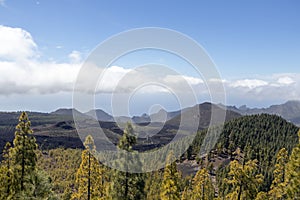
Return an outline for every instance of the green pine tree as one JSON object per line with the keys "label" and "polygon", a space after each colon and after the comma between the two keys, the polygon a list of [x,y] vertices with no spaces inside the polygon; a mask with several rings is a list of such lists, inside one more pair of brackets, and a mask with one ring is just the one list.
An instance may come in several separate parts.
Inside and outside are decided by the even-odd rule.
{"label": "green pine tree", "polygon": [[132,146],[136,143],[136,137],[134,134],[134,130],[131,124],[127,122],[123,135],[119,140],[118,147],[121,151],[120,156],[118,160],[115,164],[124,169],[124,171],[112,170],[112,179],[111,184],[107,191],[108,191],[108,195],[110,199],[117,200],[129,200],[140,199],[144,198],[144,191],[145,183],[143,174],[134,173],[130,173],[129,170],[134,168],[138,171],[141,166],[141,164],[137,157],[137,153],[132,150]]}
{"label": "green pine tree", "polygon": [[57,196],[60,200],[70,200],[73,193],[76,192],[76,175],[81,163],[81,156],[83,150],[77,149],[73,149],[55,148],[57,149],[52,149],[48,151],[44,150],[42,154],[42,152],[38,151],[38,162],[37,164],[39,169],[43,169],[48,173],[51,178],[51,182],[53,186],[53,191]]}
{"label": "green pine tree", "polygon": [[193,187],[191,200],[197,200],[199,199],[204,200],[212,200],[214,197],[215,192],[214,189],[210,176],[207,169],[205,168],[203,168],[198,171],[193,180]]}
{"label": "green pine tree", "polygon": [[262,191],[258,193],[255,199],[256,200],[269,200],[270,199],[271,200],[269,197],[268,193],[266,192],[264,192]]}
{"label": "green pine tree", "polygon": [[296,199],[300,199],[300,131],[299,129],[298,135],[299,139],[299,143],[292,151],[291,155],[287,164],[286,172],[285,181],[287,185],[286,189],[287,195],[287,199],[295,200]]}
{"label": "green pine tree", "polygon": [[181,196],[181,200],[191,200],[192,198],[193,193],[192,192],[190,188],[189,187],[185,187],[183,191]]}
{"label": "green pine tree", "polygon": [[31,124],[26,113],[22,112],[19,118],[19,122],[17,126],[16,125],[15,137],[13,141],[13,148],[11,148],[12,168],[12,181],[11,194],[13,195],[19,193],[19,192],[26,193],[31,189],[33,183],[32,179],[32,175],[36,169],[36,165],[37,157],[36,152],[37,146],[35,137],[33,136],[33,132],[31,128]]}
{"label": "green pine tree", "polygon": [[173,161],[173,155],[172,153],[168,155],[166,167],[165,166],[164,172],[160,195],[161,199],[162,200],[179,200],[180,198],[180,191],[179,174],[177,170],[177,167],[175,162],[171,162],[172,159]]}
{"label": "green pine tree", "polygon": [[31,176],[31,180],[33,180],[33,182],[32,193],[29,195],[25,193],[26,195],[26,197],[22,199],[35,200],[56,200],[58,199],[54,193],[52,189],[53,187],[51,179],[48,174],[44,171],[40,169],[36,169],[32,175]]}
{"label": "green pine tree", "polygon": [[273,180],[269,193],[270,198],[276,200],[286,199],[285,198],[285,167],[288,161],[288,153],[286,149],[284,148],[282,148],[278,153],[276,157],[276,161],[275,168],[273,172],[274,179]]}
{"label": "green pine tree", "polygon": [[78,186],[77,191],[73,194],[71,199],[80,200],[105,199],[105,183],[106,179],[105,169],[94,156],[93,153],[96,153],[96,148],[92,136],[88,135],[85,140],[84,145],[86,149],[82,151],[82,160],[79,168],[76,175],[76,183]]}
{"label": "green pine tree", "polygon": [[149,173],[146,181],[145,186],[146,200],[159,200],[160,198],[160,191],[162,178],[162,174],[161,171],[154,171],[156,172]]}
{"label": "green pine tree", "polygon": [[226,178],[224,181],[231,186],[231,188],[230,192],[226,195],[226,199],[235,200],[252,200],[256,198],[258,192],[258,188],[259,186],[263,181],[263,176],[260,174],[256,175],[257,167],[257,160],[251,160],[249,161],[245,164],[241,164],[237,161],[235,160],[230,163],[229,179]]}
{"label": "green pine tree", "polygon": [[0,195],[2,199],[8,200],[6,199],[42,200],[46,200],[55,199],[55,196],[53,194],[51,181],[48,175],[43,171],[37,168],[36,164],[37,158],[37,146],[35,138],[31,129],[31,124],[26,113],[22,112],[19,118],[19,122],[17,126],[16,125],[15,137],[13,141],[13,146],[12,148],[8,142],[4,150],[3,160],[2,164],[1,171],[5,171],[5,177],[4,175],[5,182],[3,182],[3,175],[1,175],[1,191],[5,185],[5,191]]}
{"label": "green pine tree", "polygon": [[10,191],[12,182],[11,175],[11,157],[10,152],[11,144],[8,142],[7,142],[4,148],[2,157],[3,157],[0,168],[0,199],[4,199],[10,195]]}

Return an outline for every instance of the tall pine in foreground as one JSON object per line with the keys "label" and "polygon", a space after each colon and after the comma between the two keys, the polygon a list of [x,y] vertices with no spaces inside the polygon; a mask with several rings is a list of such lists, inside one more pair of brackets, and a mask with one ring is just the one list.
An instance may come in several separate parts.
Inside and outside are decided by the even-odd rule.
{"label": "tall pine in foreground", "polygon": [[121,168],[125,171],[112,170],[112,179],[111,184],[108,190],[108,199],[119,200],[127,200],[144,199],[144,191],[145,183],[143,174],[135,173],[130,173],[128,169],[134,169],[137,171],[141,171],[137,168],[141,168],[141,164],[137,156],[137,152],[133,151],[132,148],[133,145],[136,144],[136,137],[134,134],[134,130],[131,124],[127,122],[123,135],[120,139],[118,145],[119,150],[121,151],[120,156],[115,164],[118,165],[118,168]]}
{"label": "tall pine in foreground", "polygon": [[160,192],[162,177],[162,172],[160,171],[154,171],[156,172],[152,172],[148,173],[148,176],[145,183],[145,186],[146,200],[156,200],[160,199]]}
{"label": "tall pine in foreground", "polygon": [[37,157],[36,152],[37,146],[35,137],[33,136],[33,132],[31,128],[31,124],[26,113],[22,112],[19,118],[19,122],[17,126],[16,125],[15,137],[13,141],[13,148],[11,149],[12,159],[13,170],[12,183],[12,188],[14,193],[23,192],[28,189],[32,183],[30,176],[34,172],[36,165]]}
{"label": "tall pine in foreground", "polygon": [[0,199],[4,199],[10,195],[11,186],[12,182],[11,175],[11,157],[10,152],[11,144],[8,142],[7,142],[4,148],[2,156],[3,156],[3,160],[0,167]]}
{"label": "tall pine in foreground", "polygon": [[76,192],[72,196],[72,200],[86,200],[101,199],[105,199],[105,182],[106,180],[105,169],[94,156],[93,153],[96,153],[96,148],[92,136],[88,135],[85,140],[84,145],[86,149],[82,151],[82,160],[79,168],[76,175],[76,183],[78,187]]}
{"label": "tall pine in foreground", "polygon": [[258,192],[259,185],[263,182],[263,176],[260,174],[256,174],[257,168],[258,168],[257,161],[258,160],[251,160],[247,162],[245,163],[247,164],[240,164],[237,160],[233,160],[230,164],[229,178],[227,179],[226,177],[225,182],[231,186],[230,192],[226,195],[226,199],[231,200],[251,200],[255,199]]}
{"label": "tall pine in foreground", "polygon": [[299,144],[293,149],[287,165],[286,172],[286,181],[287,187],[286,185],[287,199],[293,200],[300,199],[300,129],[298,133],[299,140]]}
{"label": "tall pine in foreground", "polygon": [[274,179],[273,179],[271,187],[269,192],[269,196],[271,199],[278,200],[285,199],[285,186],[286,188],[285,181],[285,167],[288,161],[288,153],[286,149],[284,148],[282,148],[278,153],[276,157],[276,161],[275,168],[273,172]]}
{"label": "tall pine in foreground", "polygon": [[179,200],[180,198],[180,187],[179,178],[180,180],[179,174],[177,170],[177,166],[175,161],[173,162],[170,161],[173,160],[173,155],[171,152],[168,156],[165,169],[164,170],[163,180],[162,183],[161,190],[160,194],[161,200]]}
{"label": "tall pine in foreground", "polygon": [[191,200],[197,200],[199,199],[204,200],[210,200],[214,199],[214,196],[215,192],[208,170],[205,168],[199,170],[193,179],[193,187]]}
{"label": "tall pine in foreground", "polygon": [[5,200],[10,199],[21,199],[25,200],[28,199],[32,200],[49,199],[55,199],[55,198],[52,192],[52,185],[49,177],[41,170],[37,169],[36,165],[37,157],[37,146],[35,137],[33,136],[33,132],[31,128],[31,124],[26,113],[22,112],[19,118],[19,122],[17,126],[16,125],[15,137],[13,141],[13,146],[12,148],[8,142],[5,148],[3,158],[1,165],[1,172],[6,172],[0,176],[1,188],[0,186],[1,193],[0,197]]}

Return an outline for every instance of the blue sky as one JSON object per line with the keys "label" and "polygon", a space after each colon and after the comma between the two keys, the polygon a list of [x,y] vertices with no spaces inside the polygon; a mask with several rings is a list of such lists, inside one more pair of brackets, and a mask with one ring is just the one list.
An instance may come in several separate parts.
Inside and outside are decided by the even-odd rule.
{"label": "blue sky", "polygon": [[[29,1],[0,0],[0,23],[3,27],[20,28],[30,34],[35,44],[39,57],[34,59],[41,63],[50,62],[64,64],[71,63],[70,58],[78,58],[82,60],[101,42],[111,36],[120,32],[135,28],[148,27],[160,27],[172,29],[186,34],[202,45],[214,61],[223,79],[229,81],[232,86],[236,80],[257,80],[267,82],[269,86],[279,80],[292,79],[293,87],[297,90],[298,84],[297,79],[300,72],[300,1],[295,1],[169,1],[81,1],[75,0]],[[274,103],[281,103],[291,98],[298,99],[300,95],[291,93],[274,95],[274,99],[262,98],[256,99],[251,97],[247,99],[238,96],[238,92],[228,92],[228,104],[247,104],[251,106],[264,106]],[[16,105],[9,105],[14,96],[23,95],[18,93],[10,94],[0,94],[3,104],[1,110],[19,109],[28,109],[48,111],[57,107],[71,107],[70,101],[65,98],[51,106],[42,105],[33,107],[29,103],[24,106],[15,102]],[[45,92],[32,100],[43,99],[49,93]],[[130,59],[127,59],[124,65],[130,65]],[[260,88],[267,84],[259,84]],[[69,56],[73,53],[75,57]],[[69,91],[59,91],[68,93]]]}

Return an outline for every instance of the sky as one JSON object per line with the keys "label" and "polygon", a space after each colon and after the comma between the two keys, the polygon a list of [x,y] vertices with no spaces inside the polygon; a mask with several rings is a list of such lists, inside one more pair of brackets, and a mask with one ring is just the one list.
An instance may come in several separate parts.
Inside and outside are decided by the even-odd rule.
{"label": "sky", "polygon": [[[151,27],[159,27],[175,30],[188,36],[202,46],[213,61],[220,74],[226,93],[226,104],[239,106],[245,104],[251,107],[263,107],[288,101],[300,99],[300,2],[296,0],[286,1],[229,1],[140,1],[136,0],[124,1],[86,1],[72,0],[32,1],[0,0],[0,110],[8,111],[17,110],[27,110],[49,112],[61,107],[72,107],[72,93],[78,72],[88,57],[99,44],[108,38],[121,32],[136,28]],[[208,93],[201,93],[205,88],[202,77],[195,73],[190,65],[176,56],[163,52],[147,50],[133,53],[116,60],[110,68],[104,82],[109,83],[106,87],[105,94],[99,89],[95,106],[111,113],[110,97],[109,93],[113,93],[118,80],[136,66],[151,62],[171,66],[181,74],[197,93],[199,102],[210,101]],[[136,93],[135,101],[129,102],[130,114],[137,115],[150,110],[152,104],[160,104],[167,110],[178,110],[178,104],[172,95],[166,95],[161,88],[147,88],[147,94],[142,90]],[[178,77],[165,75],[163,84],[178,83]],[[140,72],[139,77],[149,78],[146,73]]]}

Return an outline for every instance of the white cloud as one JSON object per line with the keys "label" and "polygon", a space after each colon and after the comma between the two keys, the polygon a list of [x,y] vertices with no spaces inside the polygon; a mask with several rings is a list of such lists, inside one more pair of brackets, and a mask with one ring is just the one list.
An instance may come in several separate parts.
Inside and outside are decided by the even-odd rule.
{"label": "white cloud", "polygon": [[82,59],[81,54],[79,51],[73,51],[69,54],[68,58],[69,56],[69,58],[72,63],[77,63],[81,62]]}
{"label": "white cloud", "polygon": [[203,83],[204,83],[202,79],[194,77],[182,75],[166,75],[163,80],[165,82],[177,84],[181,84],[185,82],[191,85],[197,85]]}
{"label": "white cloud", "polygon": [[[0,25],[0,94],[4,95],[20,93],[53,93],[63,91],[71,91],[80,66],[79,63],[67,63],[43,62],[38,60],[38,48],[31,35],[26,31],[20,28],[14,28]],[[75,54],[78,56],[79,52],[73,52],[73,58]]]}
{"label": "white cloud", "polygon": [[80,65],[64,63],[56,63],[29,61],[25,63],[5,62],[0,62],[0,94],[4,94],[6,95],[16,93],[56,93],[62,91],[72,91],[74,81],[77,75]]}
{"label": "white cloud", "polygon": [[246,102],[250,100],[253,102],[259,101],[260,102],[272,102],[276,101],[282,102],[293,99],[297,99],[300,100],[300,74],[295,73],[291,74],[275,74],[267,76],[264,76],[264,80],[260,79],[243,79],[236,81],[229,81],[225,83],[226,93],[227,97],[232,98],[238,99],[242,102]]}
{"label": "white cloud", "polygon": [[193,85],[197,85],[205,82],[202,80],[203,79],[187,76],[182,76],[189,84]]}
{"label": "white cloud", "polygon": [[285,76],[283,77],[279,77],[277,82],[282,85],[289,85],[295,82],[291,77]]}
{"label": "white cloud", "polygon": [[216,78],[209,79],[209,82],[220,83],[226,83],[228,82],[224,79],[217,78]]}
{"label": "white cloud", "polygon": [[128,73],[132,71],[133,70],[127,69],[125,69],[121,67],[116,66],[112,66],[108,68],[103,72],[103,73],[100,81],[97,88],[97,92],[113,92],[116,88],[118,86],[118,82]]}
{"label": "white cloud", "polygon": [[242,80],[238,80],[231,83],[230,82],[230,86],[235,88],[238,87],[243,87],[247,88],[252,89],[259,87],[268,85],[268,83],[267,82],[263,80],[253,79],[246,79]]}
{"label": "white cloud", "polygon": [[136,92],[142,94],[148,94],[163,93],[172,93],[172,91],[168,90],[169,89],[159,85],[143,85],[143,86],[137,89]]}
{"label": "white cloud", "polygon": [[36,43],[33,40],[31,34],[24,30],[20,28],[14,28],[1,25],[0,26],[0,59],[18,61],[30,58],[31,57],[35,57],[38,55]]}

